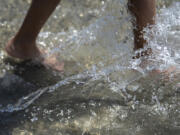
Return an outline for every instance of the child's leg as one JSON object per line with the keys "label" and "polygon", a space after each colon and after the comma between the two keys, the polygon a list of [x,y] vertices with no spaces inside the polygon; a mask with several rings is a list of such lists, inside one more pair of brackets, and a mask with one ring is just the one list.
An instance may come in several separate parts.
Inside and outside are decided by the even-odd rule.
{"label": "child's leg", "polygon": [[61,0],[32,0],[32,3],[27,15],[20,29],[12,40],[10,40],[8,44],[6,46],[6,50],[9,55],[22,59],[27,59],[36,57],[40,55],[40,51],[39,50],[36,46],[36,39],[42,27],[45,23],[60,1]]}
{"label": "child's leg", "polygon": [[129,0],[129,4],[128,5],[129,9],[133,15],[134,15],[136,20],[133,22],[134,28],[134,49],[136,50],[142,48],[143,48],[146,43],[146,41],[143,37],[143,30],[146,26],[151,25],[155,23],[154,16],[155,18],[156,11],[155,4],[156,0]]}

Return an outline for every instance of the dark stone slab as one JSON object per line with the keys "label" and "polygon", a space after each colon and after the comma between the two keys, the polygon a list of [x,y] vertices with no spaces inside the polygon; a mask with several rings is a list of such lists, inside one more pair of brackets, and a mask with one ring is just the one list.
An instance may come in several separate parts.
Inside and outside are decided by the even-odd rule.
{"label": "dark stone slab", "polygon": [[25,81],[20,77],[16,75],[12,74],[10,74],[6,73],[3,77],[0,78],[0,102],[1,106],[5,106],[9,104],[13,104],[18,101],[21,97],[25,96],[34,91],[37,90],[37,87],[33,84]]}

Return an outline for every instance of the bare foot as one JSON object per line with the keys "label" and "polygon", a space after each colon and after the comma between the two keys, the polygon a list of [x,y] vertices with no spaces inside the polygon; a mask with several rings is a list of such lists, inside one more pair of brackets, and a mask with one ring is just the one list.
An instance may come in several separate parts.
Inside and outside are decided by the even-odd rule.
{"label": "bare foot", "polygon": [[[149,72],[148,73],[148,74],[155,75],[161,75],[167,78],[166,79],[166,80],[170,80],[171,76],[176,74],[178,74],[176,73],[180,71],[178,71],[176,66],[171,66],[167,67],[167,68],[163,70],[162,68],[162,70],[158,69],[154,69]],[[138,66],[143,69],[144,69],[148,68],[146,67],[152,64],[154,64],[152,60],[151,62],[151,58],[150,61],[148,58],[144,58],[143,56],[148,56],[153,54],[152,50],[150,49],[145,50],[147,51],[143,51],[139,53],[139,51],[135,57],[132,58],[134,59],[138,59],[142,57],[141,61],[141,62]]]}
{"label": "bare foot", "polygon": [[49,56],[45,56],[45,54],[48,54],[44,51],[40,51],[37,47],[35,43],[29,44],[28,45],[23,43],[23,45],[21,44],[16,44],[15,46],[14,39],[13,39],[9,41],[5,48],[6,51],[9,56],[20,59],[21,60],[28,60],[30,59],[34,61],[42,64],[46,67],[50,68],[54,70],[61,71],[63,71],[64,65],[64,63],[58,61],[56,56],[54,55]]}
{"label": "bare foot", "polygon": [[28,44],[24,43],[23,44],[23,45],[15,43],[17,44],[15,46],[14,39],[12,39],[12,41],[11,39],[5,47],[5,49],[8,55],[19,59],[24,60],[33,59],[40,56],[41,53],[40,52],[38,48],[37,48],[35,43]]}
{"label": "bare foot", "polygon": [[[50,68],[57,71],[63,71],[64,69],[64,63],[57,60],[57,56],[54,54],[47,56],[46,57],[44,54],[48,54],[44,52],[46,51],[41,51],[42,56],[41,54],[41,56],[40,59],[34,59],[37,61],[43,64],[45,67]],[[42,55],[44,55],[43,57]]]}
{"label": "bare foot", "polygon": [[178,75],[178,71],[176,67],[175,66],[171,66],[169,67],[165,70],[155,70],[155,72],[154,70],[155,74],[161,74],[163,76],[164,80],[164,81],[169,82],[170,81],[172,77],[176,76],[177,73]]}

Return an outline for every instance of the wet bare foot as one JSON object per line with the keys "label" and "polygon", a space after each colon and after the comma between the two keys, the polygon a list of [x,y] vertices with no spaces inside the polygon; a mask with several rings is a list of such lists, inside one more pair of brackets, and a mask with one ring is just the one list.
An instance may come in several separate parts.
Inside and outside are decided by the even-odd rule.
{"label": "wet bare foot", "polygon": [[168,82],[172,79],[171,78],[176,76],[176,73],[177,75],[179,71],[178,71],[176,66],[171,66],[169,67],[165,70],[154,70],[154,73],[157,74],[161,74],[166,82]]}
{"label": "wet bare foot", "polygon": [[[158,69],[154,69],[149,72],[148,73],[152,75],[163,75],[165,78],[166,76],[166,78],[168,81],[172,74],[173,75],[174,75],[178,72],[180,72],[180,71],[177,70],[177,67],[175,66],[171,66],[167,67],[167,68],[163,70],[162,68],[162,70]],[[145,58],[142,56],[148,56],[153,54],[152,50],[150,49],[147,50],[140,53],[137,53],[136,57],[132,58],[134,59],[138,59],[142,57],[143,57],[141,60],[141,63],[139,65],[140,68],[145,69],[146,69],[149,64],[151,64],[149,65],[153,64],[153,61],[152,61],[147,58]],[[141,54],[142,53],[144,54]]]}
{"label": "wet bare foot", "polygon": [[15,46],[14,39],[13,39],[9,41],[5,47],[5,50],[9,56],[10,56],[23,60],[33,59],[40,56],[40,54],[41,54],[39,49],[37,48],[35,43],[28,44],[24,43],[23,44],[23,45],[16,43],[16,44]]}
{"label": "wet bare foot", "polygon": [[64,69],[64,63],[59,61],[58,60],[56,55],[54,54],[48,55],[50,56],[46,56],[43,54],[48,54],[44,52],[46,51],[41,51],[41,53],[43,57],[40,57],[40,59],[37,59],[35,60],[43,64],[45,67],[50,68],[57,71],[63,71]]}
{"label": "wet bare foot", "polygon": [[64,65],[64,63],[58,61],[56,56],[55,55],[45,56],[45,54],[48,54],[44,51],[40,51],[37,47],[35,43],[29,44],[24,44],[23,42],[23,45],[15,43],[17,44],[15,46],[14,39],[12,39],[12,41],[11,39],[5,47],[5,50],[9,56],[20,59],[21,60],[28,60],[30,59],[34,61],[42,64],[46,67],[50,68],[54,70],[61,71],[63,71]]}
{"label": "wet bare foot", "polygon": [[[151,74],[162,74],[168,77],[171,76],[169,75],[177,71],[175,70],[178,69],[174,66],[171,66],[169,67],[165,70],[160,70],[158,69],[152,70]],[[137,52],[136,55],[131,58],[135,59],[138,59],[145,56],[149,56],[153,54],[153,53],[151,48],[147,48],[147,49],[140,52]],[[149,60],[145,58],[146,59],[142,60],[139,66],[144,69],[149,63],[151,61],[147,61]]]}

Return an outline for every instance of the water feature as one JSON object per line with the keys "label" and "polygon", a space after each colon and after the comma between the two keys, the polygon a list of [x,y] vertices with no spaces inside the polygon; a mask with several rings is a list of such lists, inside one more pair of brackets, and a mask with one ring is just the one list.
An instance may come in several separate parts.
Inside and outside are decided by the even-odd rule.
{"label": "water feature", "polygon": [[[65,62],[65,69],[64,73],[58,73],[44,68],[43,66],[28,62],[20,62],[7,58],[3,50],[3,48],[7,41],[18,29],[28,8],[30,1],[26,0],[21,1],[7,0],[1,2],[0,17],[0,54],[0,135],[47,135],[77,135],[119,135],[123,134],[128,135],[168,135],[172,134],[175,135],[180,133],[180,74],[179,70],[180,66],[180,39],[180,2],[177,0],[157,0],[157,8],[156,25],[151,29],[145,28],[148,45],[152,47],[154,53],[151,57],[132,60],[133,53],[133,37],[131,21],[132,18],[127,9],[127,0],[121,0],[63,0],[51,17],[43,29],[38,40],[39,47],[48,49],[50,53],[57,53],[60,59]],[[168,73],[163,71],[174,68],[173,72]],[[152,32],[154,36],[151,36]]]}

